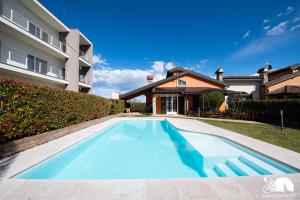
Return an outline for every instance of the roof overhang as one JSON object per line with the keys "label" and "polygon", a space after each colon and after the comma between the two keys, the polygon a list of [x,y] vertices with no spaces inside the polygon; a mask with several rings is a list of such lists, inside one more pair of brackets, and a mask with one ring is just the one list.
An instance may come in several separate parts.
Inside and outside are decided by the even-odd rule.
{"label": "roof overhang", "polygon": [[31,10],[38,16],[54,28],[58,31],[61,32],[68,32],[70,31],[68,27],[65,25],[56,17],[37,0],[21,0],[22,3]]}
{"label": "roof overhang", "polygon": [[80,34],[80,45],[92,45],[92,43],[81,31]]}
{"label": "roof overhang", "polygon": [[289,79],[296,78],[294,77],[300,76],[300,72],[297,72],[293,74],[288,74],[273,80],[266,83],[264,85],[267,87],[278,84],[279,83],[283,82]]}

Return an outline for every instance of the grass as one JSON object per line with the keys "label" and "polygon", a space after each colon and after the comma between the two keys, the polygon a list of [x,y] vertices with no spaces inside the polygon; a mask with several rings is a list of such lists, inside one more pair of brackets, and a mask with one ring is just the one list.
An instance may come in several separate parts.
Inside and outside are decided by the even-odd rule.
{"label": "grass", "polygon": [[258,124],[246,123],[234,122],[220,121],[208,120],[204,119],[200,121],[202,121],[209,124],[229,130],[234,131],[247,136],[257,139],[283,147],[300,153],[300,131],[299,129],[289,128],[284,128],[283,130],[283,134],[282,134],[279,126],[277,126],[266,124]]}

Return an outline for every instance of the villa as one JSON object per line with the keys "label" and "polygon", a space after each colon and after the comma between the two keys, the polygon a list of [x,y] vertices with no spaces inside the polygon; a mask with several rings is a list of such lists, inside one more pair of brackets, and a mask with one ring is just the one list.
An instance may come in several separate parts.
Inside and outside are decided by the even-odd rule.
{"label": "villa", "polygon": [[70,29],[65,25],[36,0],[31,1],[21,0],[11,0],[7,1],[0,0],[0,55],[0,77],[5,78],[57,88],[73,91],[88,93],[92,93],[92,86],[93,68],[92,64],[93,52],[93,44],[77,29]]}
{"label": "villa", "polygon": [[[216,72],[216,78],[212,78],[187,69],[178,67],[170,70],[168,72],[165,79],[153,83],[153,76],[147,76],[148,84],[145,86],[124,94],[120,95],[120,98],[126,101],[141,95],[146,95],[146,106],[151,109],[153,114],[182,114],[197,113],[203,108],[204,104],[201,98],[202,94],[219,91],[225,95],[225,99],[231,98],[233,95],[242,98],[258,100],[263,99],[273,99],[296,98],[300,96],[300,64],[295,64],[290,66],[285,67],[275,70],[269,65],[258,70],[258,76],[224,76],[224,70],[220,67]],[[225,110],[227,106],[225,102],[217,108],[221,111]]]}

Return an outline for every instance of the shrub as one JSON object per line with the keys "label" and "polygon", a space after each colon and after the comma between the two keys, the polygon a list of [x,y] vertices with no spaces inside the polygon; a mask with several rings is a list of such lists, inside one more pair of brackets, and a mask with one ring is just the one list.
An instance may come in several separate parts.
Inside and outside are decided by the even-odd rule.
{"label": "shrub", "polygon": [[131,102],[130,105],[130,111],[133,112],[145,113],[146,111],[146,103],[138,102]]}
{"label": "shrub", "polygon": [[260,100],[256,101],[250,100],[245,101],[242,103],[240,111],[255,115],[257,119],[257,120],[262,121],[271,122],[275,122],[275,123],[280,121],[280,111],[283,110],[284,120],[286,124],[296,125],[300,125],[300,99],[285,99],[281,100]]}
{"label": "shrub", "polygon": [[203,100],[209,109],[209,110],[213,110],[215,111],[218,107],[220,104],[224,102],[224,98],[225,98],[223,93],[219,92],[210,92],[212,93],[207,93],[202,95]]}
{"label": "shrub", "polygon": [[30,84],[26,84],[21,82],[9,80],[0,80],[0,142],[3,142],[41,133],[52,130],[62,128],[67,126],[102,117],[111,114],[123,112],[123,102],[119,100],[112,100],[92,95],[81,93],[56,89]]}

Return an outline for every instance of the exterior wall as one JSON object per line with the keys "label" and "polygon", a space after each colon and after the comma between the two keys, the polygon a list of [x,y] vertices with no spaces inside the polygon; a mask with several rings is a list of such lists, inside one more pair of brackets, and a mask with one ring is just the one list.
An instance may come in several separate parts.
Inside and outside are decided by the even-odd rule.
{"label": "exterior wall", "polygon": [[65,67],[68,78],[69,84],[66,88],[68,90],[75,91],[79,91],[79,48],[80,34],[78,30],[71,30],[69,34],[68,34],[66,38],[67,46],[67,51],[70,57],[66,62]]}
{"label": "exterior wall", "polygon": [[271,92],[275,90],[279,89],[287,85],[300,85],[300,74],[299,76],[292,78],[282,82],[276,84],[268,87],[267,90],[267,92]]}
{"label": "exterior wall", "polygon": [[[15,60],[6,58],[1,55],[2,62],[8,64],[0,67],[0,76],[6,78],[19,80],[25,82],[33,83],[75,91],[79,91],[92,93],[93,68],[91,67],[86,68],[86,75],[90,83],[89,85],[82,84],[79,88],[79,56],[80,34],[79,30],[71,30],[71,31],[59,22],[48,18],[49,15],[37,14],[35,13],[40,13],[32,10],[40,8],[36,7],[31,7],[25,1],[13,0],[4,0],[3,18],[1,14],[0,34],[1,50],[8,52],[6,57],[12,53],[15,53]],[[13,68],[8,69],[7,66],[12,67],[12,66],[27,69],[27,58],[28,54],[41,59],[47,61],[47,75],[53,78],[49,81],[48,76],[41,76],[38,74],[35,78],[35,73],[28,75],[28,71],[21,70],[17,71]],[[48,34],[48,42],[44,42],[41,38],[33,35],[28,31],[29,22],[33,23],[36,27],[40,28],[40,33],[42,36],[42,30]],[[92,62],[93,54],[93,44],[89,45],[86,53]],[[62,75],[65,70],[65,81],[60,80],[56,81],[55,78],[63,78]],[[65,53],[63,52],[64,46],[60,41],[67,43]],[[13,18],[10,18],[8,13],[13,13]]]}
{"label": "exterior wall", "polygon": [[[25,58],[29,54],[39,58],[47,61],[47,65],[58,69],[63,69],[65,65],[64,60],[56,58],[34,47],[26,45],[21,41],[17,38],[12,37],[0,31],[0,35],[1,47],[2,48],[6,50],[9,50]],[[27,65],[25,62],[24,65],[18,64],[16,62],[16,66],[27,69]],[[2,54],[1,59],[6,59]],[[2,53],[3,54],[3,50]]]}
{"label": "exterior wall", "polygon": [[153,95],[151,91],[148,91],[146,94],[146,106],[152,106],[152,99]]}
{"label": "exterior wall", "polygon": [[260,87],[261,81],[259,80],[224,80],[225,83],[230,87],[226,88],[229,90],[236,91],[240,91],[245,92],[251,94],[252,94],[254,100],[258,100],[261,99],[260,91]]}
{"label": "exterior wall", "polygon": [[188,102],[188,108],[189,110],[193,110],[194,106],[193,101],[193,96],[188,96],[188,100],[187,98]]}
{"label": "exterior wall", "polygon": [[[0,68],[0,78],[10,79],[12,80],[16,80],[27,83],[32,84],[37,84],[43,86],[45,86],[53,88],[61,89],[65,89],[65,85],[63,84],[57,84],[53,82],[47,81],[49,80],[38,79],[34,77],[30,76],[24,76],[23,74],[17,73],[12,73],[9,71],[2,71]],[[0,65],[1,67],[1,62]]]}
{"label": "exterior wall", "polygon": [[[207,80],[202,80],[195,77],[191,75],[185,75],[187,76],[180,77],[181,80],[186,81],[186,87],[204,87],[217,88],[221,88],[223,87],[216,84],[205,81]],[[177,87],[177,79],[176,79],[160,85],[156,87],[159,87],[157,88],[170,87]]]}
{"label": "exterior wall", "polygon": [[161,114],[161,97],[157,96],[156,99],[156,114]]}
{"label": "exterior wall", "polygon": [[4,3],[10,7],[18,12],[18,13],[27,18],[33,23],[38,26],[50,35],[58,39],[59,37],[59,31],[56,30],[34,13],[30,10],[23,4],[18,0],[4,0]]}

